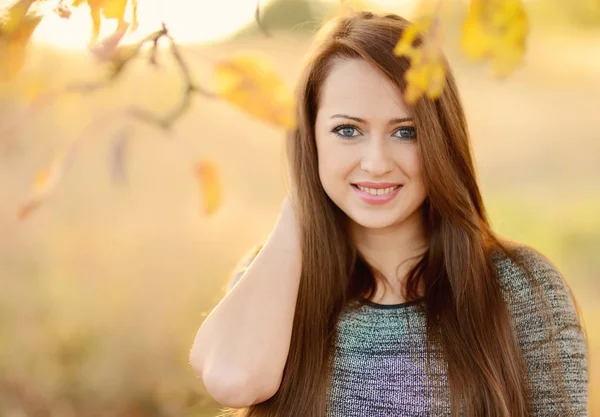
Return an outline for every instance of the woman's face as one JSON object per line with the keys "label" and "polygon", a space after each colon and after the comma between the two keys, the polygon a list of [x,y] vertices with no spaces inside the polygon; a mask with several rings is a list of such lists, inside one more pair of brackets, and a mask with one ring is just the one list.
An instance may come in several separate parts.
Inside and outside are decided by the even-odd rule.
{"label": "woman's face", "polygon": [[[353,221],[366,228],[386,228],[403,222],[413,214],[420,215],[419,208],[427,196],[427,190],[422,177],[419,149],[414,124],[404,103],[400,91],[384,76],[362,59],[337,59],[322,87],[315,127],[320,179],[325,191],[334,203]],[[361,191],[355,184],[365,182],[383,184],[387,182],[401,187],[387,195],[371,196],[372,190]]]}

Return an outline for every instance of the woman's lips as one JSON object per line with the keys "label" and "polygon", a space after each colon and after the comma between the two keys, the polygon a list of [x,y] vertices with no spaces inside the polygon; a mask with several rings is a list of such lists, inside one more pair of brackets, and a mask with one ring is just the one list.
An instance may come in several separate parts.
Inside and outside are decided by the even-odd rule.
{"label": "woman's lips", "polygon": [[403,184],[394,190],[386,194],[380,195],[372,195],[365,191],[360,190],[355,184],[352,184],[352,187],[361,199],[369,204],[374,205],[380,205],[385,204],[394,199],[403,187]]}

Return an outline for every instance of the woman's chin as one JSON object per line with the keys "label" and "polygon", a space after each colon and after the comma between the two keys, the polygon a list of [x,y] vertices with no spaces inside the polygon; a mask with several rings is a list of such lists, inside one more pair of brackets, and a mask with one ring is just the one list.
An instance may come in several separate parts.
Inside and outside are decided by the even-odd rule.
{"label": "woman's chin", "polygon": [[387,228],[396,224],[400,220],[398,216],[392,216],[380,214],[381,215],[372,215],[350,216],[351,220],[359,226],[362,227],[372,229],[382,229]]}

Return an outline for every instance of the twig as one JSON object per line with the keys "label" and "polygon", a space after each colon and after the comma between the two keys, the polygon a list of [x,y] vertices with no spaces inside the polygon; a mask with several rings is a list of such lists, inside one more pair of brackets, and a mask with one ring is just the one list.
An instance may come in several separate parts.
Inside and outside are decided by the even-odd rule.
{"label": "twig", "polygon": [[[216,94],[210,92],[193,81],[190,68],[183,58],[176,42],[169,32],[164,22],[161,29],[150,34],[134,45],[124,45],[116,48],[110,57],[101,59],[112,61],[113,68],[109,77],[100,81],[71,83],[57,91],[52,91],[42,95],[26,110],[7,127],[0,131],[0,138],[13,137],[25,125],[25,121],[30,119],[43,109],[47,107],[65,93],[87,93],[94,92],[111,84],[120,77],[128,63],[138,56],[143,46],[147,43],[151,43],[151,53],[149,61],[151,65],[156,65],[156,59],[159,41],[163,36],[169,40],[171,54],[177,65],[184,80],[183,94],[180,102],[164,116],[157,116],[145,109],[134,107],[126,110],[126,115],[168,131],[174,124],[190,107],[193,93],[196,93],[208,98],[217,98]],[[127,56],[121,56],[123,48],[132,47]]]}
{"label": "twig", "polygon": [[[145,109],[137,108],[132,108],[128,110],[128,115],[140,120],[157,126],[164,130],[169,130],[173,125],[189,108],[191,104],[193,94],[197,93],[209,98],[217,98],[215,94],[208,91],[195,84],[192,78],[190,70],[183,58],[175,41],[168,31],[163,22],[163,36],[167,37],[170,43],[170,51],[179,69],[184,81],[184,86],[182,99],[178,105],[164,116],[160,117],[154,115]],[[155,42],[154,47],[157,47]]]}

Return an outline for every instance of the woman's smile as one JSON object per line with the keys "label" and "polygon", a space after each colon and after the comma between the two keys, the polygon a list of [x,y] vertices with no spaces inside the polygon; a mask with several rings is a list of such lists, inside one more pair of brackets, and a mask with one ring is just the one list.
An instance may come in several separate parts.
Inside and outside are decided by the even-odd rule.
{"label": "woman's smile", "polygon": [[398,194],[403,186],[401,185],[394,187],[383,189],[371,189],[352,184],[352,187],[361,199],[369,204],[374,205],[382,205],[387,203],[393,200]]}

